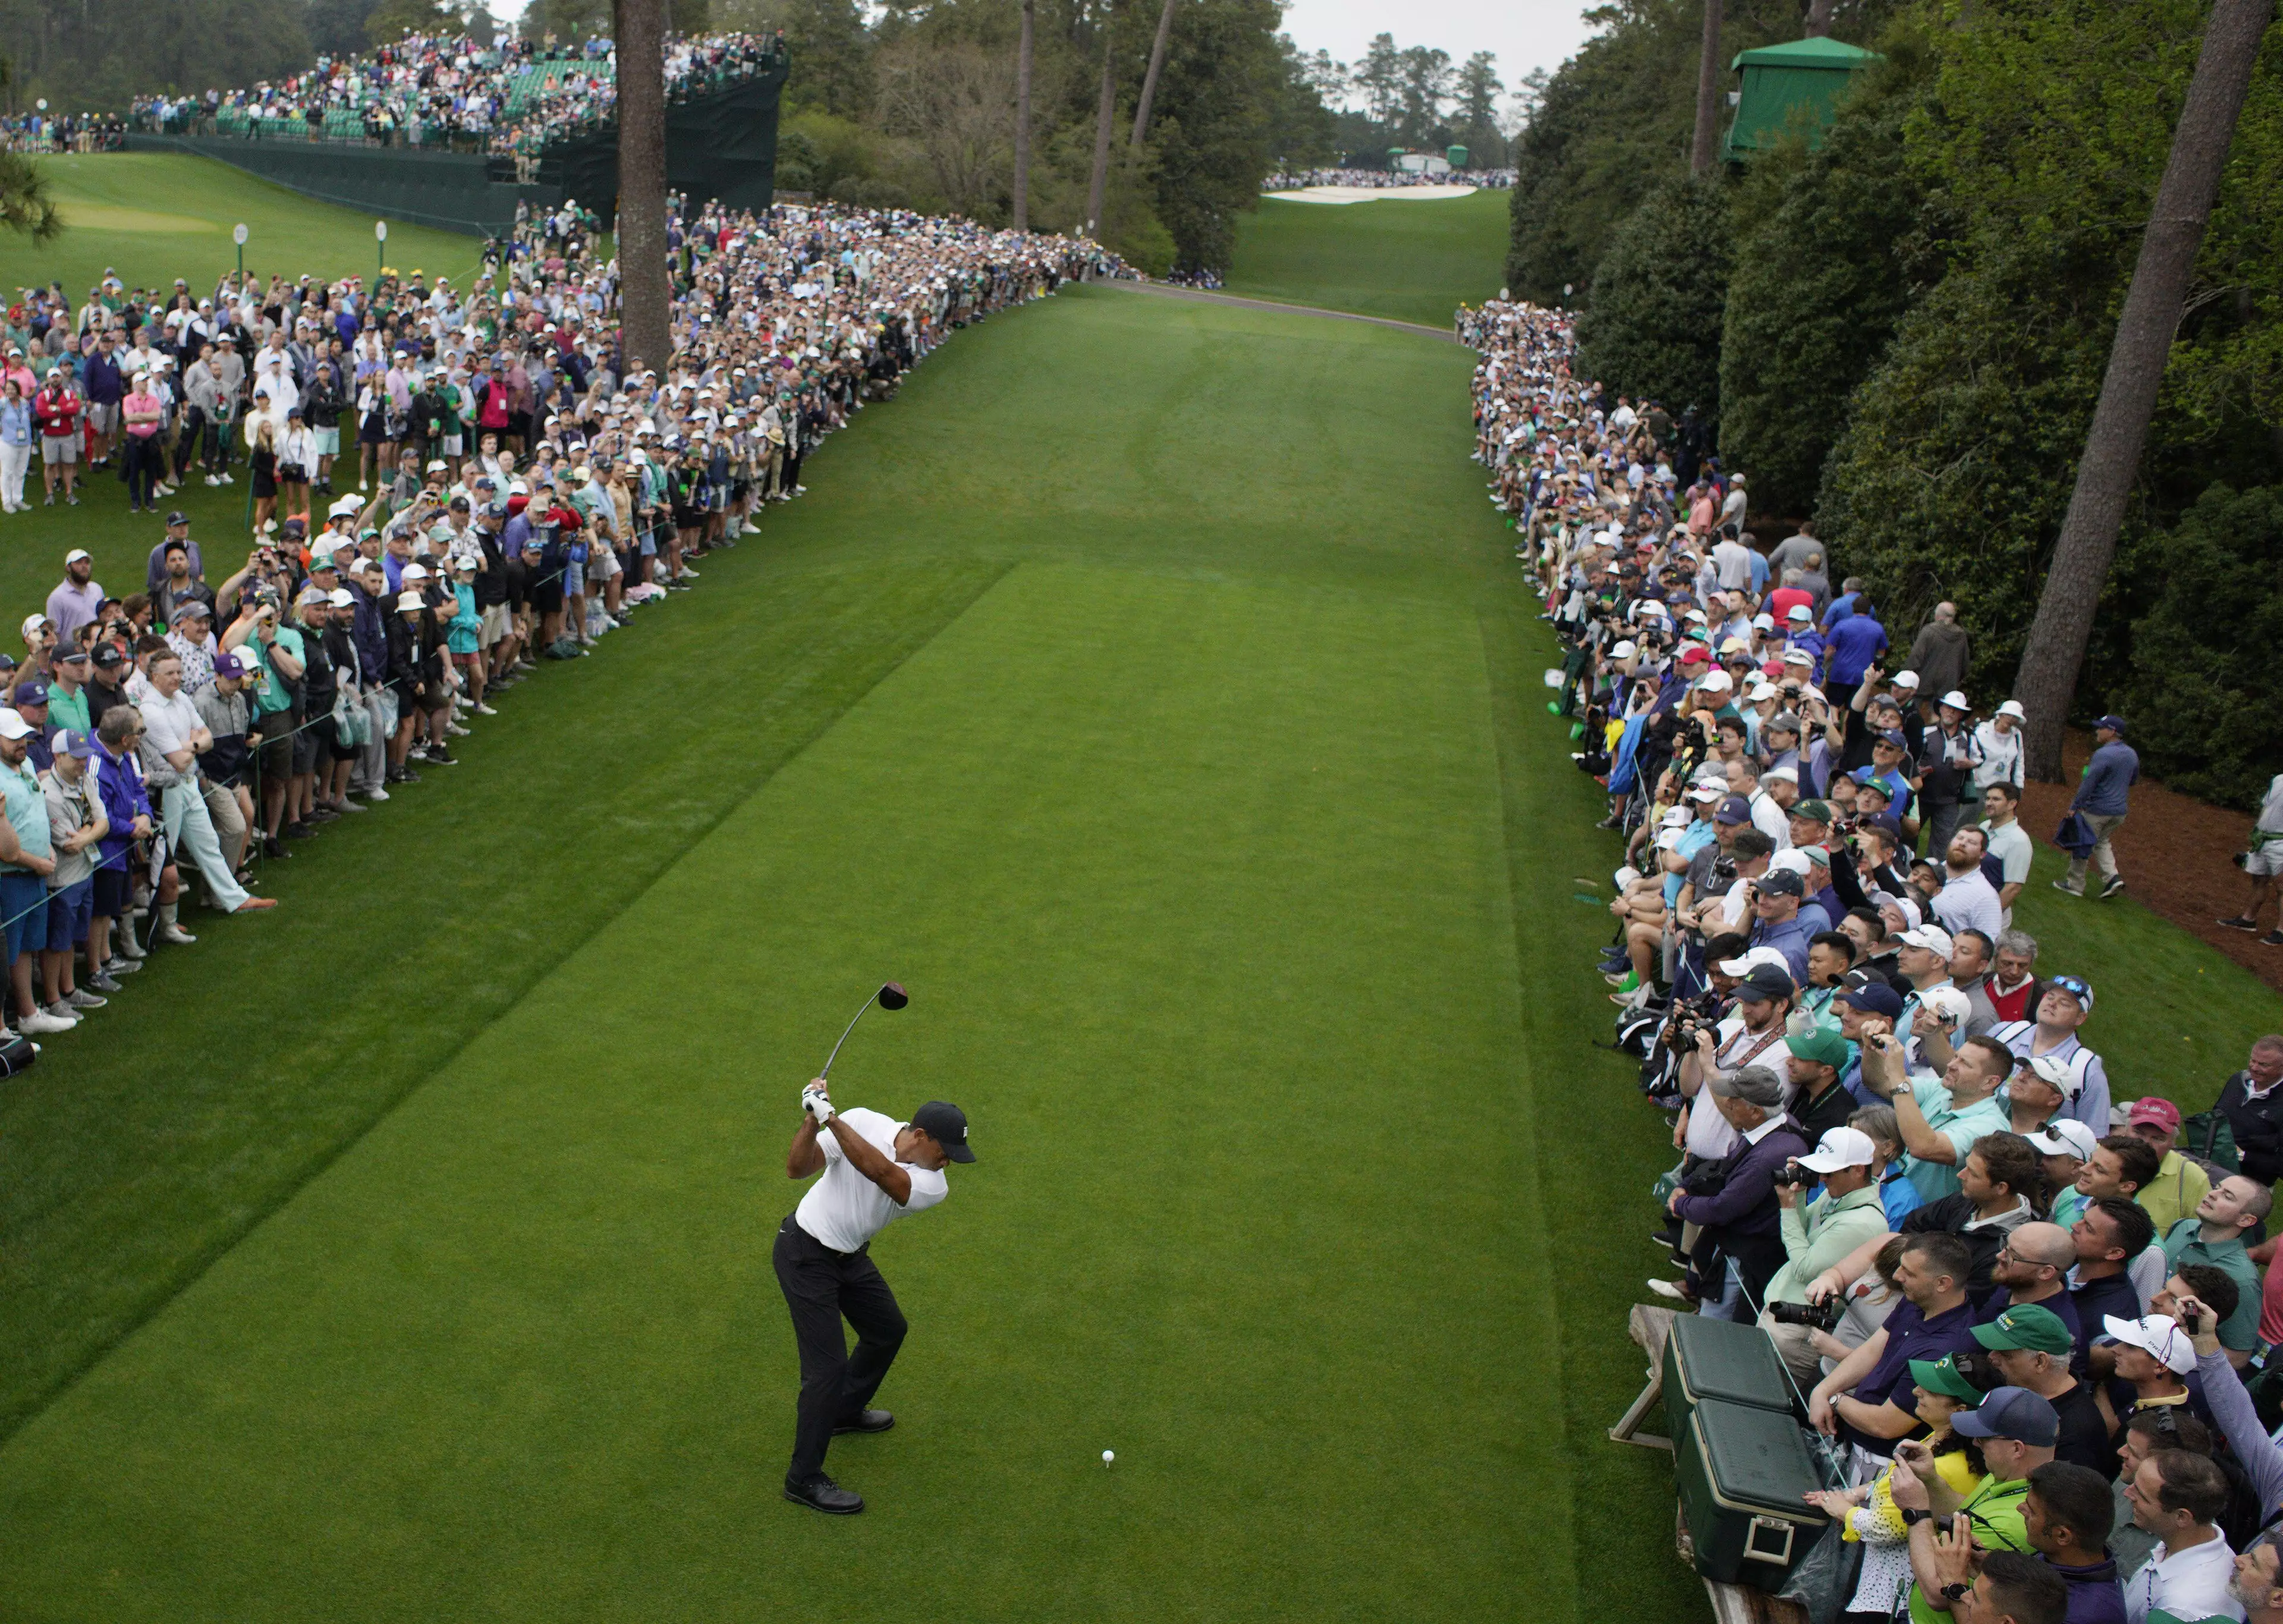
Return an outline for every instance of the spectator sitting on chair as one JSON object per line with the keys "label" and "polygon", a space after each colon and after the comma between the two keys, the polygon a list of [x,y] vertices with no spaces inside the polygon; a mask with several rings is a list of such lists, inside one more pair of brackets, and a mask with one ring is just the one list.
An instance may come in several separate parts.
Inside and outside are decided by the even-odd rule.
{"label": "spectator sitting on chair", "polygon": [[2173,1145],[2182,1120],[2178,1108],[2169,1100],[2151,1094],[2131,1103],[2125,1131],[2145,1141],[2161,1157],[2156,1173],[2135,1192],[2135,1196],[2148,1210],[2160,1237],[2168,1236],[2175,1225],[2195,1212],[2211,1188],[2209,1177],[2201,1166],[2183,1155]]}
{"label": "spectator sitting on chair", "polygon": [[2244,1236],[2262,1225],[2272,1208],[2272,1195],[2266,1186],[2240,1174],[2225,1177],[2206,1193],[2192,1216],[2175,1224],[2164,1236],[2163,1247],[2168,1266],[2176,1272],[2192,1263],[2222,1270],[2234,1283],[2240,1298],[2232,1313],[2225,1316],[2218,1335],[2232,1363],[2240,1367],[2248,1364],[2259,1341],[2260,1277],[2247,1251]]}
{"label": "spectator sitting on chair", "polygon": [[1906,1238],[1896,1270],[1896,1282],[1905,1300],[1894,1308],[1884,1325],[1816,1385],[1809,1398],[1809,1420],[1828,1436],[1842,1427],[1874,1453],[1890,1453],[1891,1442],[1915,1430],[1920,1421],[1907,1403],[1910,1360],[1935,1361],[1947,1354],[1978,1347],[1971,1333],[1972,1311],[1963,1286],[1972,1256],[1967,1244],[1954,1234],[1937,1232]]}
{"label": "spectator sitting on chair", "polygon": [[[2012,1020],[1992,1028],[1990,1035],[2022,1059],[2051,1054],[2069,1062],[2083,1075],[2075,1096],[2065,1114],[2103,1135],[2110,1130],[2110,1087],[2100,1056],[2084,1045],[2078,1033],[2094,1008],[2094,991],[2084,978],[2067,975],[2051,977],[2038,988],[2034,1019]],[[2010,948],[2002,939],[1991,996],[2001,1013],[2012,998],[2008,988]],[[2033,963],[2036,944],[2029,942],[2029,953]]]}
{"label": "spectator sitting on chair", "polygon": [[[2271,1186],[2283,1175],[2283,1035],[2266,1035],[2254,1041],[2244,1068],[2230,1076],[2223,1085],[2214,1108],[2228,1120],[2245,1177]],[[2279,859],[2283,859],[2283,842],[2275,846]]]}
{"label": "spectator sitting on chair", "polygon": [[2115,1469],[2117,1457],[2109,1442],[2109,1430],[2088,1385],[2071,1371],[2078,1343],[2073,1330],[2046,1305],[2027,1303],[2012,1306],[1975,1327],[1975,1339],[1987,1349],[2007,1384],[2038,1394],[2053,1406],[2059,1424],[2053,1457],[2105,1475]]}
{"label": "spectator sitting on chair", "polygon": [[2240,1619],[2245,1612],[2231,1593],[2235,1556],[2217,1525],[2230,1494],[2226,1477],[2211,1459],[2180,1449],[2159,1449],[2139,1465],[2126,1489],[2136,1525],[2159,1538],[2149,1561],[2125,1583],[2126,1614],[2131,1624],[2143,1624],[2160,1612],[2177,1620]]}
{"label": "spectator sitting on chair", "polygon": [[[1871,1137],[1843,1124],[1824,1132],[1813,1151],[1796,1159],[1797,1167],[1819,1176],[1823,1183],[1819,1193],[1796,1183],[1775,1186],[1780,1210],[1779,1228],[1787,1261],[1768,1283],[1765,1302],[1805,1302],[1805,1285],[1864,1242],[1884,1237],[1888,1224],[1878,1195],[1879,1156]],[[1813,1386],[1822,1372],[1809,1326],[1778,1322],[1764,1310],[1758,1320],[1803,1387]]]}
{"label": "spectator sitting on chair", "polygon": [[[1710,1081],[1715,1106],[1740,1138],[1732,1154],[1695,1175],[1668,1199],[1671,1216],[1699,1229],[1692,1256],[1706,1315],[1734,1319],[1744,1317],[1746,1293],[1758,1300],[1784,1261],[1774,1179],[1789,1162],[1809,1148],[1783,1112],[1783,1082],[1766,1066],[1747,1065],[1731,1072],[1716,1073]],[[1690,1183],[1717,1187],[1703,1194],[1690,1194]]]}

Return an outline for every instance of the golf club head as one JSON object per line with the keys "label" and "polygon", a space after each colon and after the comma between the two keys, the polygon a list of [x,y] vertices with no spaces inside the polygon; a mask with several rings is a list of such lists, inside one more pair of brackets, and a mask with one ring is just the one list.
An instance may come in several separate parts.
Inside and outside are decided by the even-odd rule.
{"label": "golf club head", "polygon": [[909,1003],[909,996],[904,988],[899,983],[892,982],[883,984],[877,996],[878,1003],[884,1009],[897,1010],[905,1007]]}

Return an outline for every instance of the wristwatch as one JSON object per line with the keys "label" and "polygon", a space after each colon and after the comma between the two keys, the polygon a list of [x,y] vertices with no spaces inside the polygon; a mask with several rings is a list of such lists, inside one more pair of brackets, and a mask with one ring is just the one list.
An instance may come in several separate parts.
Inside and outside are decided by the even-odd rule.
{"label": "wristwatch", "polygon": [[1902,1519],[1906,1527],[1913,1526],[1920,1522],[1931,1519],[1936,1514],[1930,1508],[1905,1508],[1901,1510]]}
{"label": "wristwatch", "polygon": [[1961,1581],[1955,1581],[1941,1586],[1940,1594],[1953,1604],[1964,1598],[1974,1589],[1971,1583]]}

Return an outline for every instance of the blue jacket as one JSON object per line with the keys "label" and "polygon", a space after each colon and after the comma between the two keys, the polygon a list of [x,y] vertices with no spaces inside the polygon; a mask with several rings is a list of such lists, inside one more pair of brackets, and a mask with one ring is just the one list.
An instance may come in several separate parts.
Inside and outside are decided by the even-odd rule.
{"label": "blue jacket", "polygon": [[116,404],[123,399],[123,382],[116,360],[105,356],[99,349],[85,355],[81,369],[82,385],[89,401],[99,404]]}
{"label": "blue jacket", "polygon": [[353,600],[352,640],[356,649],[364,684],[369,688],[376,688],[386,680],[388,666],[387,615],[379,601],[362,587],[353,583],[349,588]]}
{"label": "blue jacket", "polygon": [[1832,626],[1827,639],[1828,680],[1834,686],[1851,688],[1860,683],[1865,671],[1890,645],[1882,626],[1874,617],[1856,611]]}
{"label": "blue jacket", "polygon": [[108,746],[98,742],[94,759],[97,785],[111,830],[98,843],[101,866],[124,870],[126,865],[125,854],[133,839],[132,825],[136,816],[149,816],[152,810],[137,759],[131,750],[120,757],[112,754]]}
{"label": "blue jacket", "polygon": [[2137,781],[2139,763],[2136,751],[2119,739],[2095,749],[2071,804],[2071,810],[2094,816],[2123,816],[2128,811],[2128,788]]}

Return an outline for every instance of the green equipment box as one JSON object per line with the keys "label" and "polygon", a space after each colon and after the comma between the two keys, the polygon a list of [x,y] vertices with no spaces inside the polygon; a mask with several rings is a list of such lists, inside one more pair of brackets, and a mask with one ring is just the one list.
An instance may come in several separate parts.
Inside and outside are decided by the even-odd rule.
{"label": "green equipment box", "polygon": [[1788,1377],[1769,1336],[1757,1326],[1698,1315],[1675,1316],[1664,1348],[1660,1393],[1675,1441],[1686,1436],[1691,1413],[1699,1403],[1713,1400],[1792,1414],[1795,1400]]}
{"label": "green equipment box", "polygon": [[1693,1542],[1695,1565],[1701,1576],[1718,1582],[1774,1589],[1807,1551],[1828,1520],[1804,1497],[1824,1487],[1790,1413],[1709,1398],[1696,1403],[1685,1427],[1677,1428],[1675,1475],[1681,1511]]}

